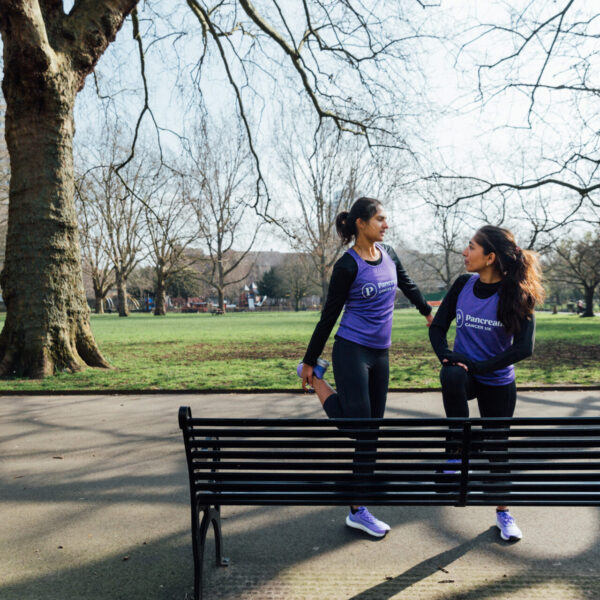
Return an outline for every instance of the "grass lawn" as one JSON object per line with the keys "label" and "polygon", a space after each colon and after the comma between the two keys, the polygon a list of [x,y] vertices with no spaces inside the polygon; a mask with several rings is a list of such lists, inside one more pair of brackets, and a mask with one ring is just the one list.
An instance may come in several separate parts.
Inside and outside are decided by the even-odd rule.
{"label": "grass lawn", "polygon": [[[295,373],[296,364],[302,357],[319,314],[315,312],[285,313],[235,313],[219,316],[204,314],[170,314],[163,318],[145,314],[132,314],[128,319],[113,315],[92,315],[92,329],[103,353],[113,366],[113,370],[89,369],[77,374],[61,373],[43,380],[12,379],[0,381],[0,390],[114,390],[257,389],[299,388],[299,381]],[[600,318],[583,319],[571,314],[552,315],[544,313],[538,315],[536,349],[533,357],[517,365],[517,384],[577,384],[588,385],[600,383]],[[391,388],[434,388],[439,386],[438,377],[439,364],[430,347],[424,320],[414,309],[396,311],[391,352]],[[325,358],[330,358],[333,335],[324,352]]]}

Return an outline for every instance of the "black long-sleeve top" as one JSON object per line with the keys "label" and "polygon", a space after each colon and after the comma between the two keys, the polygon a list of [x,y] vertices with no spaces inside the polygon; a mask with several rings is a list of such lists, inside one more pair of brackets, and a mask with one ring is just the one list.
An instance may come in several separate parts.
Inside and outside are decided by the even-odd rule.
{"label": "black long-sleeve top", "polygon": [[[351,287],[358,273],[358,266],[355,259],[346,251],[334,265],[326,299],[320,319],[315,328],[303,360],[305,364],[314,366],[326,343],[347,299]],[[416,284],[408,275],[393,248],[384,244],[380,244],[396,265],[398,287],[410,301],[425,317],[431,313],[431,308],[427,303]],[[377,265],[382,261],[382,257],[375,261],[365,261],[371,265]]]}
{"label": "black long-sleeve top", "polygon": [[[446,358],[451,363],[461,362],[467,366],[470,372],[477,374],[485,374],[508,366],[530,356],[533,352],[535,337],[535,318],[533,314],[521,320],[519,332],[515,335],[511,346],[499,354],[488,359],[480,361],[474,361],[460,353],[448,350],[447,333],[451,323],[456,318],[456,309],[458,296],[471,275],[466,274],[458,277],[445,297],[434,318],[429,330],[430,341],[436,354],[441,362]],[[488,298],[498,291],[501,282],[488,284],[481,282],[478,278],[473,287],[473,294],[480,299]]]}

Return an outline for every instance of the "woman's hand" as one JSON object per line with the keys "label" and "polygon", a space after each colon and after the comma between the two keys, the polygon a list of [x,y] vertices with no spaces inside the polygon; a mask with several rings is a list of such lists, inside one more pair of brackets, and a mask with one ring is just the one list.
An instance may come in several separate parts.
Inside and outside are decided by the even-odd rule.
{"label": "woman's hand", "polygon": [[308,385],[312,387],[313,379],[313,366],[304,363],[301,371],[302,385],[304,391],[309,391]]}
{"label": "woman's hand", "polygon": [[472,371],[474,370],[472,361],[468,357],[461,353],[448,350],[445,354],[445,356],[442,361],[443,364],[448,365],[457,365],[462,367],[467,371],[471,370]]}
{"label": "woman's hand", "polygon": [[460,362],[452,363],[447,359],[443,359],[442,362],[444,365],[448,365],[449,366],[450,364],[462,367],[463,368],[468,372],[469,369],[468,368],[465,364]]}
{"label": "woman's hand", "polygon": [[425,317],[426,319],[426,326],[429,327],[430,327],[433,321],[433,314],[431,313]]}

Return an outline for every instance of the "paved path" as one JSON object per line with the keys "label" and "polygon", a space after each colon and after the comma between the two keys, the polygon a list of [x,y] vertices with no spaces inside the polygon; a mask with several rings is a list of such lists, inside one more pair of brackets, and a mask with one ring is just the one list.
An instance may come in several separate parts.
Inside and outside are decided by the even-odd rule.
{"label": "paved path", "polygon": [[[183,600],[190,594],[193,581],[185,459],[177,421],[179,404],[190,404],[195,416],[321,416],[320,406],[313,395],[166,396],[1,397],[0,405],[0,600]],[[547,509],[524,507],[514,511],[525,538],[514,546],[502,542],[493,526],[494,508],[413,507],[376,509],[375,514],[392,525],[392,531],[384,540],[375,540],[344,526],[344,508],[305,508],[225,507],[223,525],[225,553],[233,561],[228,569],[216,569],[206,561],[207,600],[415,600],[548,599],[567,600],[600,599],[600,515],[597,508]],[[525,392],[518,395],[517,416],[598,415],[600,391],[587,392]],[[436,416],[441,414],[440,394],[390,394],[387,416]]]}

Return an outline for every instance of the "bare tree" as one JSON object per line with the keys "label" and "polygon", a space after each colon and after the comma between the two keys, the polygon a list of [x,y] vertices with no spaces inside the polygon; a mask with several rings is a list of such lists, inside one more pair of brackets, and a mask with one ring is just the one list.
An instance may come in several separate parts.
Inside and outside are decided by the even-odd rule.
{"label": "bare tree", "polygon": [[[291,234],[292,245],[299,252],[306,254],[313,267],[308,271],[313,282],[320,286],[322,297],[326,297],[332,266],[343,251],[335,226],[336,215],[343,210],[348,210],[351,204],[360,194],[362,190],[370,190],[380,186],[379,175],[371,154],[359,139],[347,140],[331,127],[324,126],[317,133],[310,144],[298,143],[299,136],[292,137],[283,157],[286,172],[284,179],[289,179],[300,215],[297,219],[286,218],[286,227]],[[377,195],[374,190],[368,195]],[[286,215],[290,212],[286,205]]]}
{"label": "bare tree", "polygon": [[104,314],[104,304],[107,294],[114,285],[114,279],[113,266],[109,255],[106,250],[106,225],[104,219],[100,218],[94,204],[95,200],[93,194],[88,193],[86,183],[82,177],[78,177],[76,183],[77,210],[79,217],[79,230],[84,272],[91,278],[95,301],[95,314]]}
{"label": "bare tree", "polygon": [[154,265],[155,287],[155,316],[164,316],[166,312],[166,287],[169,280],[175,278],[178,273],[187,270],[194,261],[194,255],[186,252],[191,243],[198,240],[198,231],[194,224],[192,207],[187,194],[184,176],[171,174],[167,176],[163,175],[164,181],[144,206],[144,227],[147,237],[148,255]]}
{"label": "bare tree", "polygon": [[[135,125],[130,155],[124,162],[133,160],[142,123],[147,116],[157,122],[150,102],[144,56],[152,43],[173,41],[150,25],[154,38],[145,44],[136,11],[138,0],[74,0],[71,4],[52,0],[0,0],[0,25],[4,54],[3,90],[6,103],[6,139],[11,162],[10,201],[5,264],[0,279],[8,314],[0,338],[0,376],[13,372],[41,378],[57,370],[79,370],[85,365],[108,366],[93,340],[83,286],[74,191],[72,143],[75,128],[73,114],[75,98],[128,15],[132,14],[132,33],[139,54],[143,84],[143,106]],[[262,2],[260,7],[247,0],[224,0],[209,8],[201,0],[187,0],[187,6],[197,19],[199,55],[196,76],[210,51],[221,62],[249,137],[249,146],[257,167],[256,191],[263,189],[264,180],[243,94],[252,89],[251,76],[257,72],[266,74],[287,64],[296,87],[305,97],[321,120],[331,120],[339,129],[365,136],[370,145],[385,144],[407,148],[395,129],[399,104],[392,101],[401,81],[408,48],[420,34],[407,24],[404,7],[388,8],[377,2],[301,0],[294,3]],[[169,26],[168,12],[173,12],[172,3],[143,3],[150,19],[161,19]],[[423,0],[415,0],[414,6],[424,6]]]}
{"label": "bare tree", "polygon": [[282,285],[283,289],[288,293],[293,303],[295,312],[299,311],[300,301],[309,294],[319,291],[319,287],[315,285],[314,279],[311,275],[312,263],[311,257],[304,255],[295,254],[287,257],[283,264],[277,268],[281,272]]}
{"label": "bare tree", "polygon": [[429,229],[430,233],[425,239],[425,244],[420,244],[420,251],[410,250],[409,252],[418,259],[421,269],[430,271],[434,281],[429,282],[440,285],[444,290],[448,291],[457,276],[464,271],[464,265],[461,254],[468,235],[465,231],[465,215],[455,206],[447,207],[439,206],[434,209],[434,215]]}
{"label": "bare tree", "polygon": [[[113,170],[109,168],[107,186],[113,188],[115,195],[106,195],[98,206],[101,217],[105,222],[107,232],[106,243],[106,249],[111,258],[117,291],[117,309],[120,317],[126,317],[129,313],[127,301],[127,279],[132,271],[146,256],[142,253],[143,245],[143,214],[145,203],[140,202],[137,196],[143,184],[144,175],[139,168],[135,173],[129,189],[121,185],[121,180],[117,180]],[[136,190],[133,194],[130,189]]]}
{"label": "bare tree", "polygon": [[593,232],[588,232],[579,240],[569,239],[563,240],[555,246],[551,259],[549,271],[549,276],[552,281],[565,285],[575,286],[583,290],[585,301],[585,310],[582,316],[587,317],[595,316],[593,310],[595,290],[600,284],[600,230]]}
{"label": "bare tree", "polygon": [[89,169],[81,186],[85,190],[86,198],[82,205],[88,223],[95,223],[99,235],[98,239],[102,246],[102,251],[109,259],[117,291],[117,307],[119,316],[126,317],[129,313],[127,301],[127,279],[133,270],[145,257],[143,250],[144,222],[145,210],[154,191],[153,186],[156,182],[152,165],[144,166],[137,161],[129,163],[118,176],[116,171],[121,150],[117,143],[118,131],[114,129],[111,139],[104,149],[105,163]]}
{"label": "bare tree", "polygon": [[[482,107],[500,100],[516,108],[511,112],[519,115],[516,121],[504,124],[514,136],[520,135],[530,145],[523,152],[530,155],[527,165],[515,165],[512,175],[499,179],[481,175],[447,174],[443,177],[461,180],[466,188],[454,198],[456,202],[501,195],[512,201],[506,211],[512,215],[519,210],[521,222],[528,220],[529,246],[544,249],[558,239],[564,227],[579,223],[600,224],[598,132],[599,128],[597,104],[599,89],[596,74],[600,65],[597,49],[597,24],[600,13],[596,4],[570,0],[551,2],[503,3],[504,18],[482,23],[463,31],[458,61],[468,56],[477,64],[477,97]],[[510,152],[519,151],[514,145]]]}
{"label": "bare tree", "polygon": [[206,251],[206,258],[199,277],[216,291],[220,310],[224,310],[224,292],[227,287],[246,279],[252,266],[242,275],[232,280],[231,275],[252,249],[262,222],[256,222],[251,206],[254,200],[254,188],[251,183],[253,172],[250,154],[240,135],[229,143],[222,132],[210,131],[204,126],[197,147],[190,149],[191,170],[189,174],[190,188],[190,201],[195,213],[200,242]]}
{"label": "bare tree", "polygon": [[448,291],[458,275],[464,271],[462,252],[476,226],[494,222],[500,223],[504,220],[503,203],[499,206],[491,206],[487,203],[477,205],[477,203],[456,203],[452,200],[458,195],[459,185],[455,182],[443,181],[439,180],[420,187],[418,197],[421,203],[418,213],[422,234],[414,237],[418,250],[407,250],[410,254],[417,257],[422,271],[419,276],[423,278],[424,273],[428,274],[429,283]]}

